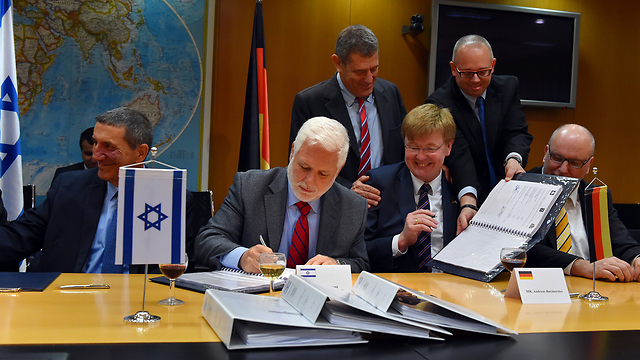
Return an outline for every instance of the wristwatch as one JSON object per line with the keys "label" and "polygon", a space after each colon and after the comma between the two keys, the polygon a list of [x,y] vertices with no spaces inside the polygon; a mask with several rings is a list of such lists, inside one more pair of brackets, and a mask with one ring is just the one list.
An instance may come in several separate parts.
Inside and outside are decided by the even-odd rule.
{"label": "wristwatch", "polygon": [[519,157],[515,155],[510,155],[505,161],[503,165],[505,167],[510,159],[514,159],[521,165],[522,165],[522,161],[521,161],[520,157]]}

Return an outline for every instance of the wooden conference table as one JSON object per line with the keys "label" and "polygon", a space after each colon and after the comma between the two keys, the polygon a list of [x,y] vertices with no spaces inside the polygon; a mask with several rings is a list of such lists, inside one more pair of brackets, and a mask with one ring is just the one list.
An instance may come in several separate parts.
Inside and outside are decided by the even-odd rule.
{"label": "wooden conference table", "polygon": [[[640,283],[613,283],[597,280],[597,290],[611,300],[599,304],[574,299],[571,304],[551,305],[522,305],[518,299],[505,298],[500,290],[506,288],[508,276],[503,274],[489,284],[446,274],[378,274],[387,279],[466,307],[519,333],[511,338],[468,335],[454,337],[442,342],[395,338],[375,338],[367,345],[341,346],[275,350],[227,351],[201,315],[203,294],[176,288],[176,297],[185,301],[185,305],[169,307],[156,303],[168,296],[169,287],[151,282],[147,283],[146,310],[163,318],[160,322],[149,325],[134,325],[123,322],[123,318],[142,309],[144,275],[62,274],[43,292],[0,293],[0,358],[33,358],[34,353],[51,355],[49,359],[104,358],[180,358],[187,352],[190,359],[209,358],[287,358],[299,355],[305,359],[341,356],[348,358],[381,358],[400,355],[407,359],[442,359],[473,355],[486,354],[496,359],[556,358],[620,358],[627,352],[637,358],[640,353]],[[566,277],[569,292],[586,293],[592,288],[592,281],[583,278]],[[108,290],[60,290],[59,285],[105,283],[112,287]],[[594,351],[600,356],[592,357]]]}

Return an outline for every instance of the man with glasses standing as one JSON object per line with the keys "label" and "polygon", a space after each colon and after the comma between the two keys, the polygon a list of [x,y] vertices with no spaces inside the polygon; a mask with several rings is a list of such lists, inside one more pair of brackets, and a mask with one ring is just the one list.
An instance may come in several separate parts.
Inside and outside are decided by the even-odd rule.
{"label": "man with glasses standing", "polygon": [[[370,178],[367,183],[381,191],[381,200],[378,206],[373,206],[368,209],[367,224],[364,235],[372,272],[421,272],[430,271],[427,262],[456,236],[456,221],[459,209],[453,188],[443,175],[442,166],[446,156],[450,153],[456,132],[456,127],[450,112],[434,104],[427,104],[414,108],[404,119],[401,130],[405,148],[405,161],[395,164],[387,165],[371,170],[367,174]],[[472,210],[464,208],[462,213],[470,212],[469,217],[476,213]]]}
{"label": "man with glasses standing", "polygon": [[[592,278],[594,267],[589,260],[596,258],[594,245],[588,239],[586,228],[586,204],[585,189],[587,182],[583,179],[589,172],[594,159],[595,139],[588,129],[576,124],[567,124],[556,129],[545,148],[545,155],[543,159],[543,167],[533,168],[532,172],[576,178],[580,180],[579,186],[572,193],[565,205],[568,222],[569,242],[566,248],[558,249],[558,238],[561,233],[556,231],[556,226],[552,226],[545,238],[528,252],[527,266],[536,267],[562,267],[567,275],[571,275]],[[614,256],[595,261],[595,278],[606,278],[612,281],[618,280],[623,282],[636,281],[640,278],[640,261],[637,257],[640,253],[640,245],[632,237],[624,225],[619,219],[613,206],[611,192],[607,190],[609,225],[612,251]],[[561,220],[555,222],[561,224]]]}
{"label": "man with glasses standing", "polygon": [[426,103],[435,103],[447,108],[452,112],[457,128],[455,143],[445,164],[448,168],[461,204],[470,203],[466,198],[478,199],[480,205],[498,181],[503,178],[509,180],[516,174],[524,171],[533,137],[528,132],[528,126],[519,97],[517,77],[492,75],[496,62],[489,42],[480,35],[468,35],[459,39],[455,44],[450,64],[452,75],[449,81],[427,98]]}

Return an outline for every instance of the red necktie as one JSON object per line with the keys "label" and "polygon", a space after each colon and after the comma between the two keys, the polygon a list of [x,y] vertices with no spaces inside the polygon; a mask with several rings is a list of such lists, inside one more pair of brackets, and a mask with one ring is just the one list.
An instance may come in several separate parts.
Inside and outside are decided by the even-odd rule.
{"label": "red necktie", "polygon": [[359,166],[358,177],[364,176],[366,172],[371,169],[370,156],[370,138],[369,134],[367,118],[366,109],[364,105],[364,99],[360,98],[357,98],[358,102],[360,119],[361,121],[361,130],[360,153],[360,162]]}
{"label": "red necktie", "polygon": [[295,204],[300,209],[301,214],[295,225],[294,231],[292,236],[291,245],[289,249],[289,254],[287,263],[287,267],[294,268],[298,265],[304,265],[308,259],[309,240],[308,221],[307,216],[311,208],[308,203],[301,201]]}

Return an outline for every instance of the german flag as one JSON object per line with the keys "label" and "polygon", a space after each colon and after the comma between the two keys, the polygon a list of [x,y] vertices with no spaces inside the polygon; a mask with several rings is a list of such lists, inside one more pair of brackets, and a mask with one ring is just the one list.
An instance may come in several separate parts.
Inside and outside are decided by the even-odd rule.
{"label": "german flag", "polygon": [[533,280],[533,276],[532,271],[520,271],[518,272],[520,280]]}
{"label": "german flag", "polygon": [[240,152],[238,164],[238,171],[245,171],[251,169],[270,169],[268,104],[267,87],[267,75],[264,45],[264,33],[262,3],[260,0],[256,2],[254,17],[252,44],[247,82],[243,123]]}
{"label": "german flag", "polygon": [[585,189],[587,217],[587,230],[589,242],[594,244],[596,260],[599,260],[613,256],[612,251],[609,225],[608,204],[608,194],[607,185]]}

